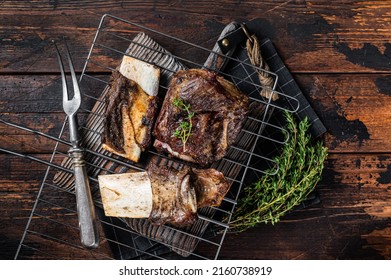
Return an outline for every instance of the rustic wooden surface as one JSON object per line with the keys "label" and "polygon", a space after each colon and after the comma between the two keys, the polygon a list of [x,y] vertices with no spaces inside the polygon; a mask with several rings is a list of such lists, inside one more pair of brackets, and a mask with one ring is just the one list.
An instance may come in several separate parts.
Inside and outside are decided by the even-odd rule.
{"label": "rustic wooden surface", "polygon": [[[256,19],[262,23],[262,33],[271,39],[302,89],[329,130],[324,139],[330,153],[322,179],[316,189],[322,202],[308,208],[292,212],[276,225],[260,225],[241,234],[228,234],[222,247],[220,259],[391,259],[391,140],[391,5],[391,1],[303,1],[226,1],[89,1],[0,1],[0,112],[4,118],[55,136],[60,131],[63,118],[59,95],[52,94],[60,89],[57,61],[52,50],[51,40],[68,37],[77,71],[81,70],[101,16],[107,12],[201,45],[211,48],[224,26],[234,20],[238,21]],[[47,167],[13,155],[0,153],[0,259],[13,259]],[[32,155],[47,160],[52,149],[52,141],[0,124],[0,147]],[[87,252],[59,245],[56,252],[63,258],[92,258]],[[102,252],[106,250],[107,244],[102,244]],[[40,237],[32,242],[43,242]],[[102,74],[97,69],[93,75]],[[87,84],[89,90],[95,89]]]}

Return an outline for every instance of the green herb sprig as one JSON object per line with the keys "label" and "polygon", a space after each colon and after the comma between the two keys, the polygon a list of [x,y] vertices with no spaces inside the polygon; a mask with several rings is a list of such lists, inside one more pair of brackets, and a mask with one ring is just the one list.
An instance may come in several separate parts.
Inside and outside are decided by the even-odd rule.
{"label": "green herb sprig", "polygon": [[285,117],[287,122],[286,127],[286,136],[289,137],[287,142],[283,147],[280,155],[274,159],[279,168],[276,174],[271,175],[272,169],[257,182],[244,188],[243,193],[239,200],[230,222],[230,228],[234,231],[243,231],[260,223],[270,223],[274,224],[280,220],[280,218],[294,207],[300,204],[314,188],[320,179],[327,153],[327,148],[323,146],[321,140],[314,144],[311,142],[311,138],[308,132],[309,124],[308,119],[304,119],[298,124],[292,114],[286,112]]}
{"label": "green herb sprig", "polygon": [[185,103],[182,98],[177,98],[176,96],[173,101],[173,105],[186,113],[186,118],[185,116],[186,121],[181,121],[181,122],[174,132],[173,135],[175,137],[182,140],[183,146],[183,151],[186,151],[186,144],[191,134],[192,126],[192,119],[195,113],[190,111],[190,104],[185,104]]}

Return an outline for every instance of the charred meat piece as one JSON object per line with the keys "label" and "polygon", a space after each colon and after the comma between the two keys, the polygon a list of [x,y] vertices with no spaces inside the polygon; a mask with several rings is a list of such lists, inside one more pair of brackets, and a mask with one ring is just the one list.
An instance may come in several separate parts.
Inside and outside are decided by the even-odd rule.
{"label": "charred meat piece", "polygon": [[163,224],[167,223],[178,226],[184,226],[192,224],[197,220],[197,207],[195,191],[190,182],[190,168],[186,167],[179,171],[174,168],[167,166],[159,166],[151,162],[148,166],[147,172],[151,181],[152,193],[152,210],[148,219],[154,224]]}
{"label": "charred meat piece", "polygon": [[158,107],[157,97],[146,94],[142,88],[135,82],[127,78],[117,71],[113,71],[109,85],[109,90],[106,110],[104,118],[104,127],[102,135],[102,147],[111,152],[136,162],[138,162],[141,152],[150,146],[151,140],[151,132]]}
{"label": "charred meat piece", "polygon": [[208,206],[219,206],[229,189],[229,184],[222,173],[214,169],[200,169],[185,167],[181,170],[165,165],[158,165],[152,160],[148,166],[146,172],[142,172],[102,175],[98,177],[103,206],[106,215],[111,216],[131,218],[148,218],[154,225],[169,224],[179,227],[187,226],[193,223],[197,220],[197,209]]}
{"label": "charred meat piece", "polygon": [[200,208],[208,206],[219,206],[225,196],[229,190],[230,186],[222,173],[216,170],[211,168],[207,169],[199,169],[193,168],[192,173],[191,180],[193,185],[196,192],[197,202],[197,207]]}
{"label": "charred meat piece", "polygon": [[[153,131],[155,138],[154,147],[161,152],[167,152],[173,156],[190,162],[194,162],[204,167],[222,158],[231,144],[233,144],[242,127],[248,112],[248,97],[237,89],[233,84],[215,73],[204,69],[192,69],[188,70],[181,70],[174,74]],[[181,128],[184,123],[192,128],[185,142],[176,134]],[[187,111],[175,104],[179,101],[189,109]]]}

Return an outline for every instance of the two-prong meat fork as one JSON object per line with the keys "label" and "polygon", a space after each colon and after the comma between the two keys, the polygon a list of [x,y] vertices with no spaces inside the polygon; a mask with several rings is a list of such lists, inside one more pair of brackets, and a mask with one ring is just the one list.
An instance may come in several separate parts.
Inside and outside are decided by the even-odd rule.
{"label": "two-prong meat fork", "polygon": [[99,235],[96,217],[88,178],[86,170],[83,149],[79,146],[80,138],[78,132],[78,124],[76,114],[81,104],[81,96],[79,87],[68,47],[65,41],[65,44],[71,75],[74,93],[72,99],[70,99],[67,83],[66,81],[64,67],[59,50],[56,44],[53,42],[56,48],[59,62],[62,80],[63,102],[63,109],[68,117],[71,147],[68,153],[73,160],[73,165],[75,181],[76,200],[79,223],[81,242],[84,247],[95,248],[99,245]]}

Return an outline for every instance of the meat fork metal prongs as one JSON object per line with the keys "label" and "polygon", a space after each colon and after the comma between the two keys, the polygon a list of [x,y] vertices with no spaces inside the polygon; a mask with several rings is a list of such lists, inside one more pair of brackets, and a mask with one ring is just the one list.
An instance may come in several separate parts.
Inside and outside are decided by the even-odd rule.
{"label": "meat fork metal prongs", "polygon": [[81,240],[82,245],[89,248],[96,248],[99,244],[99,235],[95,211],[85,164],[84,155],[84,150],[79,146],[80,138],[78,132],[77,112],[81,104],[81,96],[79,87],[72,61],[66,41],[64,40],[72,81],[74,93],[72,99],[70,99],[64,68],[60,52],[54,41],[53,42],[57,51],[57,54],[60,67],[62,81],[63,101],[63,111],[67,114],[68,118],[70,137],[70,141],[72,145],[68,153],[73,160],[73,166],[75,181],[75,186],[77,209]]}

